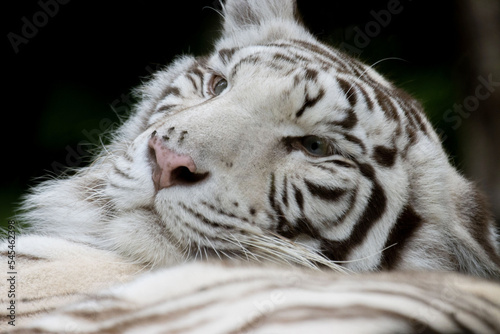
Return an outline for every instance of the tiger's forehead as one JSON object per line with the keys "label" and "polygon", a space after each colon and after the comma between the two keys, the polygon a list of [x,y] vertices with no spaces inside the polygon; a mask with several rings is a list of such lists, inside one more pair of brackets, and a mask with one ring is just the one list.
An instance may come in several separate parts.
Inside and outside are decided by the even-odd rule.
{"label": "tiger's forehead", "polygon": [[222,49],[218,50],[218,53],[225,61],[230,60],[232,56],[237,55],[237,51],[246,51],[244,50],[267,52],[270,56],[275,56],[279,58],[285,55],[283,58],[292,63],[296,63],[304,60],[308,62],[312,61],[321,63],[327,67],[334,66],[341,64],[347,68],[351,68],[353,64],[350,64],[346,56],[338,52],[323,44],[310,41],[296,40],[278,40],[270,43],[251,45],[240,48],[236,47],[227,49]]}
{"label": "tiger's forehead", "polygon": [[[207,64],[209,69],[227,78],[231,85],[239,87],[238,91],[245,96],[251,95],[256,98],[251,101],[257,105],[262,103],[269,106],[272,100],[274,106],[279,105],[283,109],[296,110],[290,115],[292,119],[299,120],[306,110],[314,109],[321,105],[315,117],[307,119],[321,122],[328,113],[323,109],[336,110],[344,110],[350,107],[349,102],[345,95],[345,91],[349,89],[353,74],[362,70],[355,65],[343,66],[342,56],[325,47],[302,41],[279,41],[272,43],[235,48],[218,50]],[[291,108],[284,108],[286,104]]]}
{"label": "tiger's forehead", "polygon": [[259,63],[275,69],[283,69],[313,66],[322,71],[329,72],[333,70],[333,72],[361,76],[365,71],[364,67],[359,63],[355,62],[347,56],[328,47],[322,44],[309,41],[297,40],[280,40],[270,43],[253,45],[242,47],[224,48],[217,50],[213,58],[222,66],[238,67],[240,63]]}
{"label": "tiger's forehead", "polygon": [[[208,63],[210,69],[224,76],[230,81],[239,82],[243,81],[258,83],[264,83],[264,79],[269,79],[269,90],[274,93],[290,90],[308,95],[308,88],[317,92],[305,98],[310,100],[311,96],[324,97],[332,104],[330,107],[343,109],[353,107],[352,101],[346,101],[347,97],[353,98],[359,86],[370,87],[377,90],[381,87],[392,89],[390,84],[371,68],[350,57],[315,40],[293,40],[278,40],[270,43],[220,49],[215,52]],[[256,89],[256,86],[249,85],[249,89]]]}

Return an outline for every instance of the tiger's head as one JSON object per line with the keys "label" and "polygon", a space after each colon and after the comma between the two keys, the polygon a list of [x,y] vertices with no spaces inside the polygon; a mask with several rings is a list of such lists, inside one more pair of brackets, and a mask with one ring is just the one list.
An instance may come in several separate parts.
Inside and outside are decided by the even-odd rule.
{"label": "tiger's head", "polygon": [[154,75],[151,80],[138,90],[141,101],[132,115],[115,134],[113,140],[91,166],[69,178],[49,181],[37,187],[26,201],[27,217],[36,233],[54,234],[116,251],[131,259],[160,266],[192,258],[225,257],[280,259],[284,253],[281,248],[308,250],[353,270],[402,269],[456,270],[486,276],[498,276],[498,255],[492,220],[478,192],[449,163],[438,138],[417,102],[387,81],[373,69],[319,42],[296,20],[296,6],[293,0],[228,0],[223,7],[223,33],[211,54],[201,57],[183,56]]}

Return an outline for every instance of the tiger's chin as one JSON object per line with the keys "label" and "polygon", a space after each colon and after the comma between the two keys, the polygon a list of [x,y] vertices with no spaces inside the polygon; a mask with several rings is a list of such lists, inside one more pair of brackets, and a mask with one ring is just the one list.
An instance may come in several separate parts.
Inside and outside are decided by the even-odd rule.
{"label": "tiger's chin", "polygon": [[176,207],[177,202],[169,192],[175,193],[178,199],[182,198],[181,191],[167,190],[157,192],[155,205],[135,210],[133,214],[118,219],[110,224],[106,239],[114,242],[104,247],[111,248],[135,262],[145,264],[153,268],[167,267],[181,263],[200,260],[204,261],[221,260],[233,262],[273,263],[287,265],[292,264],[315,269],[326,267],[343,273],[346,269],[320,254],[321,246],[319,241],[305,234],[298,236],[292,240],[284,237],[273,231],[260,227],[254,222],[236,225],[229,216],[224,220],[221,213],[217,217],[211,216],[206,212],[200,213],[185,204]]}

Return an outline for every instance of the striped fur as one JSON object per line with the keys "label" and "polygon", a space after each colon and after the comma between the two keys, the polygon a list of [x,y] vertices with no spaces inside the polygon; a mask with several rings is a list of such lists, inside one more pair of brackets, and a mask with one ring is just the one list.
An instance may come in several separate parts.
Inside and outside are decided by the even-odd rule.
{"label": "striped fur", "polygon": [[[35,318],[41,314],[51,311],[62,305],[78,301],[87,295],[91,291],[96,291],[127,282],[144,270],[143,266],[135,265],[110,252],[96,249],[85,245],[73,243],[59,238],[40,236],[24,236],[16,239],[15,250],[15,286],[13,290],[15,295],[15,327],[8,324],[10,311],[6,308],[13,298],[7,294],[8,287],[2,282],[2,290],[6,292],[0,296],[1,314],[0,330],[13,329],[26,325],[30,319]],[[0,256],[6,260],[9,249],[2,243],[0,250]]]}
{"label": "striped fur", "polygon": [[[22,236],[16,246],[23,250],[17,257],[18,276],[16,308],[16,327],[9,326],[4,320],[0,324],[0,332],[7,330],[12,333],[144,333],[327,333],[333,332],[349,333],[500,333],[500,285],[487,281],[451,273],[411,272],[394,272],[362,274],[333,273],[329,270],[305,270],[297,267],[208,262],[197,262],[151,272],[140,265],[129,263],[109,252],[55,238],[39,236]],[[5,295],[0,295],[0,304],[6,306],[9,302]],[[0,251],[3,257],[7,249],[4,245]],[[6,318],[5,310],[1,310],[2,319]]]}
{"label": "striped fur", "polygon": [[384,334],[393,333],[500,333],[500,285],[455,274],[399,272],[358,275],[336,275],[329,272],[314,272],[293,268],[238,266],[219,263],[195,263],[173,267],[145,275],[129,283],[120,284],[51,313],[12,333],[86,333],[90,334],[133,333],[354,333]]}
{"label": "striped fur", "polygon": [[[92,165],[67,178],[48,181],[36,187],[26,200],[24,219],[32,225],[28,233],[50,236],[105,251],[146,268],[161,268],[195,260],[262,261],[330,268],[336,271],[360,272],[386,270],[453,271],[493,279],[500,278],[500,263],[497,237],[492,219],[480,193],[451,166],[438,138],[418,102],[388,82],[372,68],[318,41],[297,20],[296,6],[293,0],[228,0],[224,5],[223,33],[211,54],[201,57],[182,56],[137,90],[141,102]],[[148,143],[152,137],[169,150],[190,157],[197,168],[178,172],[179,185],[161,189],[153,182],[154,162]],[[387,280],[401,285],[414,275],[396,274],[392,275],[366,276],[367,280]],[[376,318],[388,317],[388,313],[378,314],[361,302],[360,310],[365,309]],[[419,287],[427,276],[423,274],[407,284]],[[393,315],[405,324],[409,309]],[[318,306],[318,315],[330,314],[331,304],[327,310]],[[435,274],[428,274],[429,280],[440,281]],[[223,79],[228,85],[215,89]],[[380,303],[391,293],[387,289]],[[311,149],[308,140],[315,141]]]}

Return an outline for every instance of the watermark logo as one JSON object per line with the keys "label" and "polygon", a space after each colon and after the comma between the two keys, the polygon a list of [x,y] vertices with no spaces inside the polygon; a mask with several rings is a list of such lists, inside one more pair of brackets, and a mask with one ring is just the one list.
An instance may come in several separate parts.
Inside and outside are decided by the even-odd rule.
{"label": "watermark logo", "polygon": [[64,172],[69,168],[80,167],[85,162],[85,158],[90,155],[86,148],[90,147],[94,147],[98,145],[103,141],[101,139],[103,134],[110,133],[120,125],[123,118],[125,118],[130,112],[134,103],[131,94],[123,94],[118,98],[112,101],[111,106],[118,118],[118,121],[114,121],[109,118],[104,118],[100,120],[97,128],[91,129],[83,129],[81,132],[85,139],[84,139],[77,143],[76,148],[69,145],[65,146],[66,154],[64,162],[52,161],[51,168],[56,174],[60,174]]}
{"label": "watermark logo", "polygon": [[339,47],[343,51],[359,56],[363,51],[363,49],[367,48],[373,39],[380,35],[383,29],[389,26],[394,16],[402,13],[404,7],[399,0],[389,0],[385,9],[381,9],[377,11],[373,10],[370,11],[370,15],[373,19],[368,22],[361,27],[357,26],[345,31],[346,40],[351,40],[351,42],[342,42]]}
{"label": "watermark logo", "polygon": [[[474,90],[474,95],[465,96],[461,103],[455,103],[452,108],[446,110],[443,114],[442,120],[449,125],[453,130],[457,130],[462,124],[464,119],[469,118],[472,112],[476,111],[479,107],[481,102],[489,98],[500,84],[500,81],[494,81],[493,75],[491,73],[486,77],[480,75],[477,78],[479,84],[477,84]],[[437,129],[437,132],[443,142],[447,139],[443,129]]]}
{"label": "watermark logo", "polygon": [[[91,155],[86,148],[91,147],[95,147],[102,144],[102,140],[103,134],[108,134],[116,130],[131,113],[135,102],[131,93],[126,94],[122,93],[119,97],[113,100],[110,105],[119,120],[115,121],[109,118],[104,118],[99,121],[98,127],[91,129],[83,129],[81,132],[84,138],[74,147],[67,145],[65,146],[66,154],[64,162],[58,161],[53,161],[51,165],[51,170],[57,174],[61,174],[68,170],[68,168],[74,168],[81,167],[86,161],[84,160]],[[151,75],[160,70],[161,70],[162,66],[158,64],[151,66],[146,66],[145,70]]]}
{"label": "watermark logo", "polygon": [[8,221],[7,238],[8,247],[7,256],[7,277],[6,281],[8,282],[6,286],[7,297],[7,301],[8,305],[6,308],[8,313],[7,317],[7,321],[8,325],[12,326],[16,326],[16,297],[17,275],[16,252],[16,222],[12,220]]}
{"label": "watermark logo", "polygon": [[35,12],[30,18],[24,16],[20,19],[22,24],[20,29],[17,33],[12,31],[7,34],[8,39],[15,54],[17,54],[20,50],[21,46],[26,44],[38,35],[40,29],[46,26],[51,18],[55,17],[58,13],[61,5],[67,4],[71,0],[41,0],[37,3],[40,9],[41,10]]}

